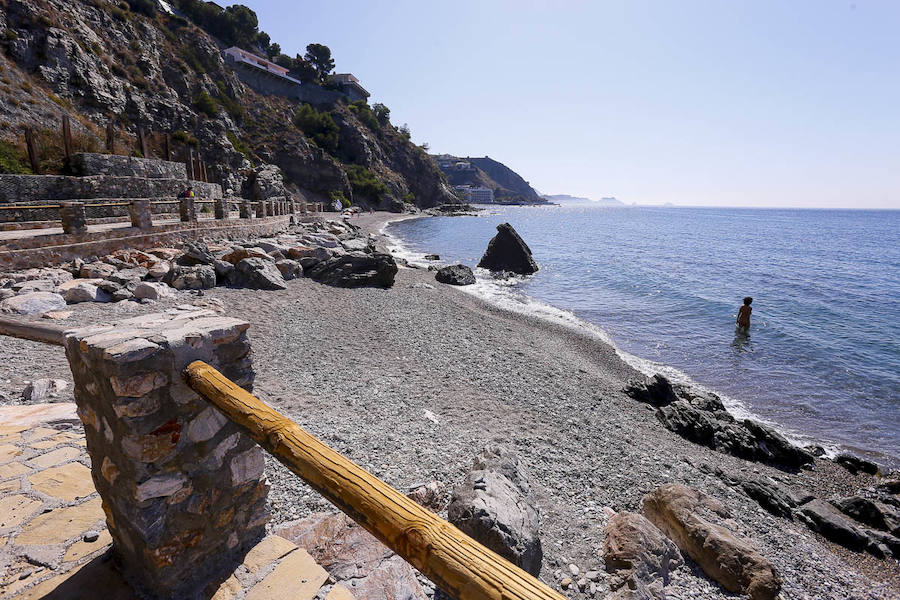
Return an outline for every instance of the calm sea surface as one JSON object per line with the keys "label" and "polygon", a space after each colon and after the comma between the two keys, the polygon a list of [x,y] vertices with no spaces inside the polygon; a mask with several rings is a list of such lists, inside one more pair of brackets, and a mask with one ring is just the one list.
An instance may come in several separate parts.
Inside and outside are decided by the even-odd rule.
{"label": "calm sea surface", "polygon": [[[499,223],[509,221],[530,246],[541,270],[534,276],[509,286],[495,286],[484,273],[478,273],[482,293],[519,301],[525,307],[532,299],[566,311],[604,330],[617,346],[651,371],[669,366],[699,383],[726,395],[732,402],[798,436],[867,454],[896,467],[900,462],[900,211],[775,210],[702,208],[600,208],[585,204],[548,207],[490,207],[477,217],[437,217],[394,223],[386,230],[412,252],[435,252],[446,262],[460,262],[474,267]],[[736,335],[734,320],[743,296],[754,297],[750,336]]]}

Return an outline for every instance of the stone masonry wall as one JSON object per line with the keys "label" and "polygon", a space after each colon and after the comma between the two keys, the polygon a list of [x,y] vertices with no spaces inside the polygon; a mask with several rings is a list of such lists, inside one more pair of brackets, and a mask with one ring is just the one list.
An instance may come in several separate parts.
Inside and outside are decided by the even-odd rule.
{"label": "stone masonry wall", "polygon": [[120,177],[105,175],[98,175],[83,177],[44,175],[0,175],[0,203],[19,202],[28,202],[41,203],[46,201],[103,198],[146,198],[177,197],[190,183],[197,198],[208,199],[222,198],[222,188],[217,184],[177,179],[130,177]]}
{"label": "stone masonry wall", "polygon": [[194,360],[206,361],[245,389],[251,389],[254,378],[246,322],[202,310],[171,310],[166,313],[135,317],[111,326],[94,326],[66,332],[66,352],[75,382],[74,392],[79,416],[84,424],[94,483],[103,503],[116,557],[131,582],[152,596],[164,598],[190,597],[216,573],[234,568],[228,557],[238,560],[240,551],[262,538],[268,517],[266,499],[268,491],[262,450],[206,400],[194,393],[183,380],[183,369]]}
{"label": "stone masonry wall", "polygon": [[109,175],[114,176],[171,179],[187,179],[187,171],[185,163],[127,156],[93,153],[76,153],[69,160],[68,167],[72,174],[78,176]]}

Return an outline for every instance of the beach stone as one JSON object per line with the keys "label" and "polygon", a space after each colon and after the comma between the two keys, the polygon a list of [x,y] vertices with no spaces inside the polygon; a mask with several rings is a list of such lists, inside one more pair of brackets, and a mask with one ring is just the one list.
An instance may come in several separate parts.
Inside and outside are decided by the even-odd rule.
{"label": "beach stone", "polygon": [[360,237],[342,241],[341,244],[345,250],[371,253],[375,251],[375,246],[374,242],[367,238]]}
{"label": "beach stone", "polygon": [[250,247],[252,248],[237,248],[230,252],[222,256],[221,260],[228,262],[234,265],[247,258],[257,258],[271,261],[273,259],[262,249]]}
{"label": "beach stone", "polygon": [[127,269],[123,269],[107,277],[105,280],[120,284],[124,286],[134,282],[139,282],[149,275],[149,269],[140,266]]}
{"label": "beach stone", "polygon": [[207,245],[201,242],[193,241],[186,241],[183,246],[182,250],[183,254],[177,259],[178,264],[185,266],[202,265],[213,265],[215,260]]}
{"label": "beach stone", "polygon": [[722,505],[701,492],[680,484],[664,484],[643,498],[642,513],[711,577],[731,592],[746,594],[753,600],[774,600],[781,590],[781,578],[773,565],[759,553],[752,543],[735,535],[725,527],[709,521],[699,513],[710,512],[722,516],[728,515]]}
{"label": "beach stone", "polygon": [[273,241],[263,240],[256,240],[254,243],[255,247],[262,249],[266,253],[270,254],[277,251],[283,255],[287,255],[289,248],[286,246]]}
{"label": "beach stone", "polygon": [[[642,585],[649,587],[658,581],[664,586],[668,583],[671,571],[683,564],[683,559],[676,545],[669,539],[654,525],[643,516],[635,513],[619,512],[610,519],[606,527],[606,535],[603,543],[602,554],[608,572],[616,576],[610,584],[610,588],[614,591],[624,586],[634,590]],[[654,597],[664,598],[664,596],[654,594]]]}
{"label": "beach stone", "polygon": [[451,502],[448,508],[448,520],[469,536],[535,576],[539,575],[543,554],[541,544],[538,514],[531,498],[527,478],[517,457],[503,447],[489,446],[477,460],[463,482],[454,488]]}
{"label": "beach stone", "polygon": [[119,270],[114,266],[107,263],[97,261],[95,262],[87,263],[81,267],[79,274],[81,278],[90,279],[105,279],[117,272]]}
{"label": "beach stone", "polygon": [[164,260],[159,260],[151,265],[148,269],[148,277],[155,279],[162,279],[171,269],[171,262]]}
{"label": "beach stone", "polygon": [[0,312],[24,315],[38,314],[65,308],[66,304],[66,300],[61,295],[51,292],[34,292],[8,298],[0,302]]}
{"label": "beach stone", "polygon": [[877,464],[850,454],[844,453],[835,457],[834,461],[844,467],[849,471],[854,474],[861,472],[872,475],[876,474],[878,472],[879,468]]}
{"label": "beach stone", "polygon": [[453,285],[464,286],[476,283],[475,277],[471,269],[467,266],[460,264],[442,267],[436,273],[435,278],[438,282]]}
{"label": "beach stone", "polygon": [[149,282],[140,282],[135,288],[133,292],[134,297],[141,299],[158,300],[164,298],[172,297],[175,295],[171,287],[163,283]]}
{"label": "beach stone", "polygon": [[234,265],[227,261],[217,259],[214,264],[214,267],[218,284],[219,283],[227,283],[231,273],[234,269]]}
{"label": "beach stone", "polygon": [[289,540],[309,552],[316,561],[338,582],[346,581],[357,600],[382,600],[386,599],[425,600],[427,596],[421,586],[412,567],[343,513],[315,513],[275,532],[280,536]]}
{"label": "beach stone", "polygon": [[110,302],[112,299],[109,293],[90,283],[84,282],[73,286],[66,290],[63,296],[67,304],[72,304],[86,302]]}
{"label": "beach stone", "polygon": [[678,400],[678,398],[673,387],[667,378],[660,374],[656,374],[648,380],[630,380],[623,389],[623,392],[638,401],[646,403],[656,407],[665,406]]}
{"label": "beach stone", "polygon": [[802,520],[813,530],[821,534],[827,539],[845,547],[855,550],[864,550],[869,544],[869,539],[862,529],[840,513],[834,506],[820,499],[815,499],[800,507],[800,512],[804,518]]}
{"label": "beach stone", "polygon": [[328,259],[335,255],[333,251],[323,247],[316,247],[298,246],[296,247],[288,248],[287,257],[298,260],[305,258],[312,258],[318,261],[323,261]]}
{"label": "beach stone", "polygon": [[895,535],[900,535],[900,509],[857,495],[834,500],[830,502],[843,513],[862,523],[880,530],[891,532]]}
{"label": "beach stone", "polygon": [[536,272],[539,268],[532,256],[531,250],[509,223],[504,223],[497,226],[498,233],[491,240],[485,253],[479,262],[477,266],[493,271],[509,271],[521,275],[527,275]]}
{"label": "beach stone", "polygon": [[201,264],[193,266],[185,266],[177,265],[165,276],[164,281],[177,290],[192,289],[210,289],[216,286],[216,275],[213,267],[205,264]]}
{"label": "beach stone", "polygon": [[234,286],[268,290],[285,290],[287,286],[281,273],[272,261],[255,257],[253,258],[245,258],[239,261],[229,275],[229,283]]}
{"label": "beach stone", "polygon": [[51,280],[32,280],[17,283],[12,286],[12,290],[19,294],[29,293],[42,291],[45,292],[51,292],[56,290],[57,284]]}
{"label": "beach stone", "polygon": [[290,259],[284,259],[276,262],[276,266],[286,281],[298,278],[303,276],[303,267],[298,261]]}
{"label": "beach stone", "polygon": [[23,389],[22,396],[23,401],[33,404],[48,402],[52,402],[58,398],[60,393],[66,390],[70,385],[64,380],[58,379],[42,378],[31,382]]}
{"label": "beach stone", "polygon": [[339,287],[392,287],[398,268],[394,260],[390,255],[382,253],[367,254],[358,252],[352,252],[339,256],[335,256],[312,267],[308,273],[311,278],[322,283]]}
{"label": "beach stone", "polygon": [[408,493],[407,496],[422,506],[435,512],[439,512],[444,508],[446,501],[447,491],[444,485],[440,482],[435,480],[423,485],[417,486]]}
{"label": "beach stone", "polygon": [[772,514],[783,518],[792,519],[794,509],[803,502],[811,500],[811,496],[799,497],[789,489],[769,479],[746,479],[740,482],[741,489],[750,497],[755,500],[766,510]]}

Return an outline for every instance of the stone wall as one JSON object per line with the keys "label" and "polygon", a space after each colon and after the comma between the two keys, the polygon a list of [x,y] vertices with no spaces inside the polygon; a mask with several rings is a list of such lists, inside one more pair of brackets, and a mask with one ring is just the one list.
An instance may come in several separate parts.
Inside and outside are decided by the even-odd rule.
{"label": "stone wall", "polygon": [[183,369],[192,361],[203,360],[249,391],[254,379],[246,322],[216,315],[213,311],[172,309],[166,313],[135,317],[111,326],[95,326],[67,331],[65,347],[75,384],[74,393],[92,464],[92,477],[100,496],[113,542],[113,554],[132,583],[152,596],[163,598],[190,597],[217,572],[230,573],[241,552],[263,537],[269,516],[266,501],[268,490],[261,447],[184,382]]}
{"label": "stone wall", "polygon": [[[19,223],[39,221],[55,221],[58,227],[59,215],[59,205],[56,201],[48,204],[48,208],[34,208],[35,205],[23,203],[14,203],[0,209],[0,223]],[[85,203],[86,218],[90,220],[110,219],[116,217],[128,217],[128,199],[113,198],[111,199],[93,199]],[[151,204],[151,213],[155,215],[168,216],[178,215],[178,201],[173,199],[164,203],[154,200]]]}
{"label": "stone wall", "polygon": [[72,175],[81,176],[106,175],[124,177],[133,177],[171,179],[187,179],[187,171],[185,163],[118,155],[91,153],[76,153],[69,159],[68,168]]}
{"label": "stone wall", "polygon": [[82,177],[43,175],[0,175],[0,203],[23,202],[44,203],[48,201],[105,198],[156,198],[175,197],[182,193],[188,185],[192,185],[196,197],[204,199],[217,199],[223,196],[221,187],[217,184],[177,179],[131,177],[119,177],[107,175],[98,175]]}
{"label": "stone wall", "polygon": [[327,90],[314,84],[305,84],[299,85],[240,62],[236,63],[229,62],[242,81],[258,93],[265,95],[276,95],[297,100],[315,105],[331,105],[344,99],[346,95],[340,91]]}

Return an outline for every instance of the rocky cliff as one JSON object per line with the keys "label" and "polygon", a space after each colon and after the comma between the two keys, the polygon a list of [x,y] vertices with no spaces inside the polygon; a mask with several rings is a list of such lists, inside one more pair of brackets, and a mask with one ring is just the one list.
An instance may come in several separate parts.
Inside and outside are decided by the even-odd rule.
{"label": "rocky cliff", "polygon": [[311,201],[331,201],[342,198],[360,205],[395,210],[453,202],[457,199],[435,163],[390,122],[362,122],[353,108],[342,102],[317,108],[338,126],[337,144],[324,149],[294,123],[299,103],[276,96],[261,96],[244,85],[220,55],[225,45],[184,17],[173,14],[152,1],[127,3],[104,0],[0,0],[0,135],[6,155],[23,152],[23,126],[36,129],[45,172],[61,172],[58,132],[62,115],[70,115],[77,150],[97,150],[105,147],[107,123],[113,122],[118,153],[136,153],[138,128],[150,133],[150,146],[161,153],[163,133],[173,133],[173,149],[180,157],[195,149],[211,167],[210,174],[229,194],[250,196],[282,193],[282,179],[290,191]]}
{"label": "rocky cliff", "polygon": [[[442,169],[452,185],[467,185],[488,187],[494,190],[495,200],[503,202],[540,203],[547,202],[529,184],[523,177],[502,163],[487,157],[480,158],[470,157],[460,158],[447,155],[438,155],[439,164],[447,165]],[[468,164],[467,168],[461,168],[459,163]]]}

